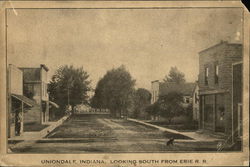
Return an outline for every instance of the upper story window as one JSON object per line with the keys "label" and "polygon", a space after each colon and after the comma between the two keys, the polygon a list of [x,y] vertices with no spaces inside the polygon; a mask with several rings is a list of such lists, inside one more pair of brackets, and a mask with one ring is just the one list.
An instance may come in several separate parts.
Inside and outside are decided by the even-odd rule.
{"label": "upper story window", "polygon": [[219,76],[219,66],[217,65],[215,65],[215,84],[218,84]]}
{"label": "upper story window", "polygon": [[205,69],[205,85],[208,85],[208,81],[209,69],[207,66]]}

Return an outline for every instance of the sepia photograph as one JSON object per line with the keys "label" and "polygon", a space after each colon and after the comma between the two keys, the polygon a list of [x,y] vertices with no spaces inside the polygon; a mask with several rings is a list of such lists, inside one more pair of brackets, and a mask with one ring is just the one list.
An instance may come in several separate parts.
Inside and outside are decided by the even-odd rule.
{"label": "sepia photograph", "polygon": [[[15,7],[4,8],[5,17],[6,71],[6,148],[7,154],[62,154],[112,154],[135,153],[242,153],[244,148],[244,130],[243,121],[244,110],[244,71],[244,8],[240,7],[79,7],[75,8],[57,7]],[[40,162],[44,165],[57,165],[63,163],[75,163],[70,160],[61,161],[57,160],[44,160]],[[79,164],[103,164],[105,160],[80,160]],[[130,160],[131,164],[144,162]],[[120,162],[115,160],[115,164]]]}

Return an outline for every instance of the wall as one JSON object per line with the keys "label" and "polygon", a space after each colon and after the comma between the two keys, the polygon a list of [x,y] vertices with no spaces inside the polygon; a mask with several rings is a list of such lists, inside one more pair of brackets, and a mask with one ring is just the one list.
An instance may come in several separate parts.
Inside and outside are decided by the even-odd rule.
{"label": "wall", "polygon": [[32,81],[40,81],[40,74],[41,76],[40,72],[40,68],[20,68],[23,72],[23,78],[25,82]]}
{"label": "wall", "polygon": [[[225,125],[225,133],[230,134],[231,134],[232,128],[232,63],[242,60],[242,45],[238,44],[228,44],[227,42],[223,42],[200,53],[199,62],[199,72],[200,70],[199,77],[199,82],[200,92],[204,92],[213,90],[220,91],[218,90],[223,90],[226,92],[224,93],[225,113],[224,119]],[[218,84],[215,83],[215,65],[218,64],[219,66],[219,77]],[[205,85],[205,67],[209,67],[208,84],[209,85]],[[216,118],[215,115],[216,115],[215,110],[213,114],[214,119]]]}
{"label": "wall", "polygon": [[47,85],[47,71],[43,68],[41,68],[41,94],[42,100],[47,101],[48,100]]}
{"label": "wall", "polygon": [[[223,63],[224,52],[226,48],[227,44],[225,43],[221,43],[221,44],[215,47],[200,53],[199,60],[199,86],[200,90],[203,90],[218,89],[222,87],[223,87],[221,82],[223,78],[219,77],[219,81],[218,84],[215,84],[215,76],[214,78],[215,70],[215,64],[218,64],[219,66],[219,75],[223,73],[224,71],[222,70],[223,66],[222,67]],[[209,71],[208,78],[208,85],[205,85],[205,68],[208,67]]]}
{"label": "wall", "polygon": [[159,81],[152,81],[151,84],[151,93],[152,95],[151,100],[151,104],[155,103],[158,99],[159,95],[160,83]]}
{"label": "wall", "polygon": [[[16,135],[15,132],[15,120],[16,122],[15,115],[17,114],[16,112],[17,110],[15,109],[22,107],[22,105],[20,101],[12,97],[11,94],[14,94],[23,95],[23,74],[21,70],[20,70],[15,66],[10,64],[8,70],[8,91],[9,95],[8,102],[8,137],[13,137]],[[21,121],[21,134],[23,129],[23,124]],[[22,117],[23,119],[23,114]]]}
{"label": "wall", "polygon": [[18,68],[13,65],[9,65],[9,83],[10,93],[18,94],[19,95],[23,95],[23,75],[22,71],[18,69]]}
{"label": "wall", "polygon": [[[25,83],[24,86],[24,91],[25,89],[24,95],[30,98],[35,100],[38,104],[41,104],[41,96],[40,98],[41,92],[41,84],[39,83]],[[29,97],[29,95],[30,91],[32,93],[32,97]],[[29,93],[27,93],[28,91]]]}

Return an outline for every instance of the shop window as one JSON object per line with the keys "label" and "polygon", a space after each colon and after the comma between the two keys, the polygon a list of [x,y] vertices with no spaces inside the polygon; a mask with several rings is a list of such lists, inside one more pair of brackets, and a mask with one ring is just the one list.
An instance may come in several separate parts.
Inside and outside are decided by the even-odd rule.
{"label": "shop window", "polygon": [[210,123],[214,122],[213,121],[213,102],[214,104],[213,99],[214,101],[213,95],[208,95],[206,96],[205,97],[204,113],[204,118],[205,122]]}
{"label": "shop window", "polygon": [[215,127],[215,131],[219,132],[223,132],[224,134],[225,130],[225,123],[224,125],[225,117],[225,109],[224,94],[217,94],[216,97],[216,108],[215,115],[216,113],[215,117],[216,121],[215,120],[216,124]]}

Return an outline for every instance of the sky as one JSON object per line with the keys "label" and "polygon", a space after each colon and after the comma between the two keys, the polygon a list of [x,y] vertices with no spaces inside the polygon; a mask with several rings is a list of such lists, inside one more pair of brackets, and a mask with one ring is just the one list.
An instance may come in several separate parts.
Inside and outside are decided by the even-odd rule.
{"label": "sky", "polygon": [[179,70],[183,72],[187,81],[192,82],[196,81],[199,73],[198,67],[199,59],[198,53],[203,50],[216,44],[223,40],[234,43],[241,43],[242,29],[242,10],[235,8],[211,8],[207,9],[195,8],[188,8],[184,9],[16,9],[16,12],[10,9],[7,14],[7,63],[16,65],[18,67],[36,67],[44,63],[49,69],[49,79],[59,67],[66,64],[84,68],[90,75],[92,82],[92,87],[95,88],[97,82],[105,74],[107,70],[118,67],[123,64],[136,81],[136,87],[150,89],[151,81],[156,80],[162,80],[169,71],[172,66],[176,66]]}

